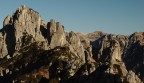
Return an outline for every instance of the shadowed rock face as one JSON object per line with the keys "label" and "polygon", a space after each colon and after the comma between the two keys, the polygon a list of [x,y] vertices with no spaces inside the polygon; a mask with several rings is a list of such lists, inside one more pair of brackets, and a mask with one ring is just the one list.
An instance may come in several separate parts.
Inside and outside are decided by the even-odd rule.
{"label": "shadowed rock face", "polygon": [[53,18],[47,24],[43,21],[39,15],[39,13],[25,6],[20,6],[22,7],[18,8],[14,14],[6,17],[3,23],[3,27],[0,31],[0,82],[3,83],[62,83],[96,83],[94,82],[101,83],[140,83],[144,82],[144,32],[137,32],[129,36],[108,34],[101,32],[97,32],[86,34],[76,33],[72,32],[65,32],[64,27],[60,22],[56,22]]}

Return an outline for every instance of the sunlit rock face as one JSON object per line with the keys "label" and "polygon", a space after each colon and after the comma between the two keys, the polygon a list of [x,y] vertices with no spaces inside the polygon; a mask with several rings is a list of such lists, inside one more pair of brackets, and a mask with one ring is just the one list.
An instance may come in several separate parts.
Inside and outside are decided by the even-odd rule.
{"label": "sunlit rock face", "polygon": [[1,32],[3,35],[3,40],[4,42],[3,47],[4,49],[6,45],[6,47],[8,52],[7,53],[6,55],[6,52],[5,51],[5,55],[2,56],[5,56],[8,54],[12,56],[13,56],[13,55],[16,49],[18,52],[20,49],[27,40],[28,37],[26,36],[30,36],[33,37],[31,41],[31,42],[35,42],[36,41],[40,43],[41,43],[44,48],[45,49],[49,49],[47,48],[48,46],[48,42],[47,42],[45,37],[44,30],[46,30],[46,26],[45,22],[41,19],[38,13],[38,12],[35,11],[25,6],[21,6],[21,7],[17,9],[15,13],[12,15],[7,16],[4,21],[3,24],[3,30],[2,28]]}
{"label": "sunlit rock face", "polygon": [[56,22],[54,21],[56,20],[51,19],[49,23],[48,22],[47,27],[49,34],[48,34],[50,45],[51,48],[55,48],[57,46],[63,46],[67,44],[68,44],[66,40],[66,34],[65,36],[64,26],[60,24],[62,23]]}
{"label": "sunlit rock face", "polygon": [[17,9],[15,13],[6,17],[3,22],[3,27],[0,31],[0,83],[96,83],[94,82],[101,83],[140,83],[144,82],[144,50],[144,32],[137,32],[129,36],[121,35],[116,35],[105,33],[98,31],[91,33],[85,34],[72,32],[65,32],[64,27],[60,22],[56,22],[53,18],[46,24],[41,18],[38,12],[34,11],[34,10],[23,5]]}

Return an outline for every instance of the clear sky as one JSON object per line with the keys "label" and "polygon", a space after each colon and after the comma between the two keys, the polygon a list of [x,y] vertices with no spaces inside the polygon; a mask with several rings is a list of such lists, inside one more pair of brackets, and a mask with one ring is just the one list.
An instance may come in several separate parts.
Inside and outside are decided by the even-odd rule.
{"label": "clear sky", "polygon": [[1,0],[0,3],[0,27],[1,29],[3,25],[3,21],[6,16],[9,15],[13,14],[18,7],[22,5],[25,5],[39,12],[42,18],[43,19],[44,19],[46,23],[52,18],[60,22],[65,26],[65,30],[68,31],[82,32],[85,33],[97,31],[101,31],[109,33],[120,34],[131,34],[134,32],[140,32],[138,31],[144,32],[144,0]]}

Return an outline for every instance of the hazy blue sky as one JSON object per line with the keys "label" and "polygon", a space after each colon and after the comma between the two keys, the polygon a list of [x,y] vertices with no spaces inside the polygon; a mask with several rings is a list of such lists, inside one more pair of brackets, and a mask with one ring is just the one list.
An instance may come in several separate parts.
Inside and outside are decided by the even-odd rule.
{"label": "hazy blue sky", "polygon": [[1,0],[0,3],[0,26],[2,29],[3,23],[3,21],[6,16],[9,15],[13,14],[17,8],[23,4],[39,12],[42,18],[43,19],[47,22],[46,23],[52,18],[60,22],[65,26],[65,30],[68,31],[84,32],[85,33],[97,31],[101,31],[109,33],[122,34],[132,34],[133,32],[140,31],[144,31],[144,0]]}

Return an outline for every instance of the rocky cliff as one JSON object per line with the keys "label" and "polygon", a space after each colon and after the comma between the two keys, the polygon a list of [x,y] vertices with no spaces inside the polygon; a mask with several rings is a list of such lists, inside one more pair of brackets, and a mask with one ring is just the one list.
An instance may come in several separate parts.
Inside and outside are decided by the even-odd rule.
{"label": "rocky cliff", "polygon": [[18,8],[14,14],[6,17],[3,23],[3,27],[0,31],[0,82],[3,83],[96,83],[94,82],[101,83],[144,83],[144,32],[137,32],[129,36],[121,35],[116,35],[104,33],[99,31],[93,33],[85,34],[70,32],[65,32],[64,27],[60,22],[56,22],[53,18],[46,24],[41,18],[38,12],[37,12],[32,9],[25,6],[20,6],[22,7]]}

